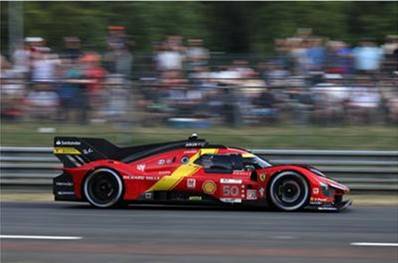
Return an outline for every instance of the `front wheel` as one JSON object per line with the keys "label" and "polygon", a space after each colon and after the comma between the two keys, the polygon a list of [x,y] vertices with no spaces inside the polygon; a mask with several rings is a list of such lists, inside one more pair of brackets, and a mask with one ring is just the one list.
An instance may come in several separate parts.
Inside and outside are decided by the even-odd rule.
{"label": "front wheel", "polygon": [[103,208],[107,208],[112,207],[117,205],[121,202],[123,191],[123,183],[121,179],[115,171],[105,168],[100,169],[96,170],[88,175],[85,181],[83,191],[84,189],[84,194],[87,199],[89,203],[96,207]]}
{"label": "front wheel", "polygon": [[309,197],[309,187],[307,182],[305,178],[301,175],[295,172],[290,171],[286,171],[279,174],[274,177],[271,182],[269,190],[269,197],[271,201],[272,205],[281,210],[286,211],[293,211],[298,210],[302,208],[307,204]]}

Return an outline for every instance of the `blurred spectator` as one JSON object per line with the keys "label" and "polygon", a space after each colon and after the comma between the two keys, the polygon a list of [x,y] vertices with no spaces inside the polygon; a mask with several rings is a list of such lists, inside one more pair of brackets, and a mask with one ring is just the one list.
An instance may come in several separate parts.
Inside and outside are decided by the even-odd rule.
{"label": "blurred spectator", "polygon": [[356,78],[354,86],[351,91],[349,103],[349,116],[351,121],[355,123],[369,123],[374,117],[377,112],[379,105],[380,99],[380,95],[377,89],[373,84],[373,80],[368,77],[361,76]]}
{"label": "blurred spectator", "polygon": [[306,85],[305,79],[301,76],[291,76],[289,79],[288,96],[287,105],[292,114],[292,120],[297,124],[307,124],[310,120],[310,115],[313,109],[313,103],[314,105],[313,96],[309,90],[305,89]]}
{"label": "blurred spectator", "polygon": [[260,123],[263,123],[262,124],[271,122],[271,123],[276,121],[278,116],[277,115],[278,112],[275,106],[276,101],[274,95],[266,88],[264,88],[260,95],[260,96],[254,98],[252,103],[253,105],[252,114],[260,118]]}
{"label": "blurred spectator", "polygon": [[325,49],[322,44],[322,39],[313,37],[308,40],[308,44],[307,53],[306,55],[308,59],[307,61],[308,65],[308,69],[312,71],[319,71],[323,70],[326,54]]}
{"label": "blurred spectator", "polygon": [[25,43],[19,45],[17,49],[16,48],[13,54],[13,59],[14,69],[24,74],[28,74],[30,70],[31,52],[29,44],[27,42],[23,42]]}
{"label": "blurred spectator", "polygon": [[67,59],[74,60],[78,60],[82,54],[80,40],[78,37],[65,37],[64,40],[65,45],[64,56]]}
{"label": "blurred spectator", "polygon": [[288,38],[289,48],[289,57],[292,59],[293,63],[293,70],[294,74],[299,75],[305,75],[307,74],[308,66],[308,61],[307,50],[309,42],[303,39],[299,38],[290,38],[289,40]]}
{"label": "blurred spectator", "polygon": [[289,69],[293,66],[291,64],[292,62],[289,58],[288,52],[289,52],[288,40],[282,39],[276,39],[274,42],[275,49],[276,55],[276,59],[275,64],[277,64],[284,69]]}
{"label": "blurred spectator", "polygon": [[104,87],[102,83],[106,75],[106,71],[100,66],[100,62],[101,58],[97,53],[93,52],[88,52],[80,59],[83,64],[84,76],[87,80],[87,86],[88,104],[92,114],[91,121],[96,122],[104,122],[101,111],[103,110],[105,93]]}
{"label": "blurred spectator", "polygon": [[12,69],[12,65],[7,61],[5,57],[0,56],[0,63],[1,67],[0,82],[1,91],[0,95],[1,101],[0,105],[1,107],[1,118],[14,121],[20,119],[23,115],[23,109],[22,107],[25,96],[26,90],[25,92],[24,80],[21,71]]}
{"label": "blurred spectator", "polygon": [[115,73],[122,75],[124,79],[130,79],[132,74],[132,70],[133,58],[132,54],[129,49],[130,45],[126,43],[123,47],[115,51],[114,58],[115,69]]}
{"label": "blurred spectator", "polygon": [[179,47],[178,46],[174,46],[169,42],[164,42],[160,50],[157,55],[156,59],[157,63],[157,69],[161,71],[176,70],[182,70],[183,68],[184,55],[179,51]]}
{"label": "blurred spectator", "polygon": [[129,108],[129,93],[127,89],[126,89],[124,77],[123,75],[115,74],[109,74],[105,80],[104,85],[105,86],[109,87],[106,92],[107,101],[106,106],[106,110],[105,114],[107,119],[114,123],[123,123],[127,121],[126,119],[127,111]]}
{"label": "blurred spectator", "polygon": [[327,55],[326,60],[327,64],[326,71],[328,73],[343,74],[347,74],[351,73],[351,69],[352,65],[351,58],[352,54],[351,51],[344,42],[340,41],[330,41],[328,42],[327,51]]}
{"label": "blurred spectator", "polygon": [[360,46],[353,49],[353,53],[355,69],[361,73],[370,73],[375,74],[380,68],[381,63],[383,56],[383,50],[378,47],[370,40],[364,40],[360,42]]}
{"label": "blurred spectator", "polygon": [[342,76],[339,74],[325,74],[323,77],[323,81],[310,89],[313,95],[315,105],[314,112],[314,118],[317,123],[326,123],[324,124],[337,123],[343,121],[345,114],[346,103],[349,98],[350,94],[350,89],[344,85]]}
{"label": "blurred spectator", "polygon": [[398,35],[390,35],[386,37],[386,43],[382,46],[384,54],[385,54],[384,69],[388,72],[393,73],[391,72],[397,71],[398,73]]}
{"label": "blurred spectator", "polygon": [[[65,59],[64,61],[62,77],[66,79],[66,81],[60,84],[58,89],[58,93],[60,100],[60,106],[59,113],[58,117],[63,121],[77,120],[78,119],[82,122],[86,121],[86,116],[87,106],[85,90],[81,81],[83,78],[83,73],[80,68],[76,60],[70,59]],[[72,116],[76,114],[79,114],[79,116]]]}
{"label": "blurred spectator", "polygon": [[280,64],[270,62],[267,65],[266,71],[264,75],[266,81],[269,86],[273,88],[282,88],[287,86],[287,79],[289,76],[289,72],[283,68]]}
{"label": "blurred spectator", "polygon": [[35,82],[53,82],[55,79],[57,68],[60,64],[60,60],[59,60],[57,55],[50,52],[50,49],[46,47],[39,47],[34,55],[34,59],[32,63],[32,80]]}
{"label": "blurred spectator", "polygon": [[121,26],[109,26],[108,29],[107,47],[108,49],[104,57],[104,64],[109,73],[114,74],[118,74],[124,76],[124,79],[130,79],[132,74],[131,69],[132,71],[133,56],[130,50],[133,41],[129,41],[128,37],[125,31],[125,27]]}
{"label": "blurred spectator", "polygon": [[207,61],[209,58],[209,51],[205,48],[203,46],[203,40],[201,39],[189,39],[188,42],[188,47],[186,51],[186,55],[188,63],[189,70],[193,70],[196,66],[203,66],[207,65]]}
{"label": "blurred spectator", "polygon": [[53,110],[59,106],[59,98],[57,93],[49,86],[45,84],[39,84],[34,87],[34,89],[29,92],[27,97],[26,102],[30,118],[36,120],[42,120],[44,121],[55,120],[57,112]]}
{"label": "blurred spectator", "polygon": [[124,26],[120,26],[114,25],[108,27],[108,34],[107,41],[108,47],[109,47],[113,50],[124,48],[125,45],[127,40],[127,36],[125,31],[125,27]]}

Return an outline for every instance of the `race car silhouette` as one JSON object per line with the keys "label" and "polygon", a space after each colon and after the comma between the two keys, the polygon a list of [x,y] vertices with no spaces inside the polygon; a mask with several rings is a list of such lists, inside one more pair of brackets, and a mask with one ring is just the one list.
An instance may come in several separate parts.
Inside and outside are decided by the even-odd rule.
{"label": "race car silhouette", "polygon": [[194,134],[186,140],[121,148],[103,139],[94,138],[58,137],[54,138],[54,153],[64,165],[62,174],[53,179],[53,192],[57,201],[77,201],[88,202],[97,208],[107,208],[129,203],[229,204],[235,206],[250,206],[271,207],[286,211],[293,211],[305,208],[314,208],[320,210],[340,210],[351,205],[351,201],[344,200],[343,196],[349,192],[349,188],[328,178],[319,170],[311,166],[287,164],[283,165],[273,165],[266,160],[244,149],[211,144]]}

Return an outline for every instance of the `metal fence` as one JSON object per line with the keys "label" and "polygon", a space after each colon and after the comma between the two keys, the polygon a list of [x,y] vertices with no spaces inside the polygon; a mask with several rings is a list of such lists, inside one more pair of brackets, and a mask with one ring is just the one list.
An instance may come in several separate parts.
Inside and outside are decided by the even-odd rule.
{"label": "metal fence", "polygon": [[[314,165],[326,173],[330,177],[348,185],[353,191],[398,191],[398,151],[353,151],[331,150],[277,150],[253,149],[252,152],[265,157],[274,164],[289,163]],[[0,147],[0,184],[4,187],[27,187],[31,189],[43,187],[50,187],[52,181],[51,179],[59,174],[62,166],[60,162],[52,154],[52,148],[48,147]]]}

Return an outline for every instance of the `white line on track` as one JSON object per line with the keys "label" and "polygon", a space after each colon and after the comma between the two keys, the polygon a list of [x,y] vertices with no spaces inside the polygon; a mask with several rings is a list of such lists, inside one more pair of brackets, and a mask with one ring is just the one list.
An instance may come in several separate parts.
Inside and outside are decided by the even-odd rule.
{"label": "white line on track", "polygon": [[0,239],[34,239],[53,240],[77,240],[82,239],[82,237],[76,236],[47,236],[29,235],[0,235]]}
{"label": "white line on track", "polygon": [[398,243],[383,243],[367,242],[352,242],[354,243],[350,243],[350,245],[355,246],[377,246],[381,247],[379,246],[390,247],[398,247]]}

